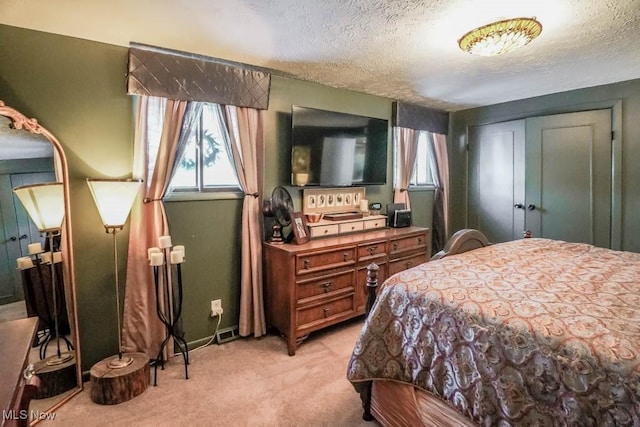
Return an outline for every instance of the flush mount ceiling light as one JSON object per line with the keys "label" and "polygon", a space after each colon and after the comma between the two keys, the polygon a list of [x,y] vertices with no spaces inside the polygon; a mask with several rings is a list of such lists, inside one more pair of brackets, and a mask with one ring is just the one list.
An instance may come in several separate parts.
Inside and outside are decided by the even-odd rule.
{"label": "flush mount ceiling light", "polygon": [[534,18],[515,18],[495,22],[480,27],[470,31],[463,36],[458,42],[461,49],[472,54],[483,56],[493,56],[508,52],[523,46],[527,44],[540,35],[543,26]]}

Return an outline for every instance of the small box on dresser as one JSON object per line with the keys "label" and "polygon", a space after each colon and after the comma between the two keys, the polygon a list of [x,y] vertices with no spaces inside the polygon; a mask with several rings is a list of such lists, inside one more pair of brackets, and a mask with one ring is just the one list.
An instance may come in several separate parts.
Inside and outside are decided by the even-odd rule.
{"label": "small box on dresser", "polygon": [[313,223],[308,223],[309,231],[311,238],[318,238],[341,234],[357,232],[364,230],[369,230],[383,228],[386,226],[386,216],[380,215],[373,216],[364,216],[360,218],[337,221],[323,220]]}
{"label": "small box on dresser", "polygon": [[383,281],[390,275],[428,260],[430,255],[430,229],[416,227],[398,229],[375,229],[313,240],[302,245],[264,243],[264,285],[267,325],[276,329],[286,337],[288,353],[293,356],[299,344],[312,332],[364,314],[366,301],[366,266],[373,262],[379,265],[379,280]]}

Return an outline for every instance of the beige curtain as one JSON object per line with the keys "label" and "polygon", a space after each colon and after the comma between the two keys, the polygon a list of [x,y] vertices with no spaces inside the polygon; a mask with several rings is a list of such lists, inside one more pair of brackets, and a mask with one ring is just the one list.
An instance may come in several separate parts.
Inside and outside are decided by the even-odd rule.
{"label": "beige curtain", "polygon": [[394,203],[404,203],[407,209],[410,209],[410,201],[408,189],[413,172],[413,169],[415,164],[418,142],[419,131],[407,128],[396,127],[394,130],[394,135],[396,151],[396,167],[397,173],[394,191]]}
{"label": "beige curtain", "polygon": [[437,165],[439,184],[440,189],[442,193],[442,205],[444,225],[444,230],[445,236],[449,236],[448,216],[449,214],[449,167],[447,147],[446,135],[435,133],[433,133],[434,152]]}
{"label": "beige curtain", "polygon": [[[156,298],[152,270],[147,261],[147,248],[158,245],[157,237],[169,234],[169,230],[164,206],[161,200],[168,187],[175,160],[183,119],[188,101],[168,100],[141,96],[138,100],[135,137],[133,176],[144,180],[140,196],[136,200],[131,212],[128,259],[123,319],[123,346],[126,351],[137,351],[145,353],[151,358],[156,358],[161,344],[166,335],[164,327],[158,318],[156,310]],[[150,108],[161,108],[164,103],[164,114],[161,137],[157,153],[147,151],[148,147],[147,123],[149,116],[156,117],[158,114],[150,114]]]}
{"label": "beige curtain", "polygon": [[248,336],[252,334],[256,337],[266,334],[262,278],[262,237],[263,231],[260,194],[259,194],[263,171],[263,111],[250,108],[231,106],[224,106],[224,116],[229,134],[229,141],[237,176],[244,194],[242,217],[241,281],[239,331],[240,336]]}

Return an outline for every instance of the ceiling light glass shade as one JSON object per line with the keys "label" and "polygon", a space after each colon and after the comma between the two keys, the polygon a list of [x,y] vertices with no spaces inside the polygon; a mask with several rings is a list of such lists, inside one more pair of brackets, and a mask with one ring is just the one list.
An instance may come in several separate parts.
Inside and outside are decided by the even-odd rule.
{"label": "ceiling light glass shade", "polygon": [[44,232],[59,230],[61,227],[65,212],[64,192],[62,183],[43,183],[18,187],[13,190],[39,231]]}
{"label": "ceiling light glass shade", "polygon": [[496,22],[472,30],[465,34],[458,42],[461,49],[472,54],[483,56],[492,56],[502,54],[526,45],[541,34],[542,30],[542,25],[536,20],[532,18],[515,18]]}
{"label": "ceiling light glass shade", "polygon": [[135,199],[138,193],[142,180],[122,179],[87,179],[87,183],[99,212],[103,224],[107,229],[112,228],[123,228]]}

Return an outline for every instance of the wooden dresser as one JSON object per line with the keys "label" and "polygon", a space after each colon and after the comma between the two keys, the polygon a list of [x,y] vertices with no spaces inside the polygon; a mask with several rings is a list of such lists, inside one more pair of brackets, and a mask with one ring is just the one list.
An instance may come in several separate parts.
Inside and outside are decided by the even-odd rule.
{"label": "wooden dresser", "polygon": [[267,324],[279,330],[286,337],[289,356],[294,354],[299,344],[312,332],[357,316],[364,314],[366,301],[366,266],[373,262],[379,265],[379,281],[383,281],[390,275],[427,261],[431,252],[430,235],[429,229],[417,227],[388,228],[314,240],[302,245],[264,243],[264,286]]}
{"label": "wooden dresser", "polygon": [[28,380],[24,377],[24,371],[27,366],[31,347],[38,323],[38,319],[34,317],[0,323],[0,357],[2,361],[0,365],[0,377],[2,381],[0,388],[0,403],[2,414],[0,421],[0,426],[4,427],[27,426],[29,422],[28,406],[31,399],[37,390],[38,380],[35,376]]}

